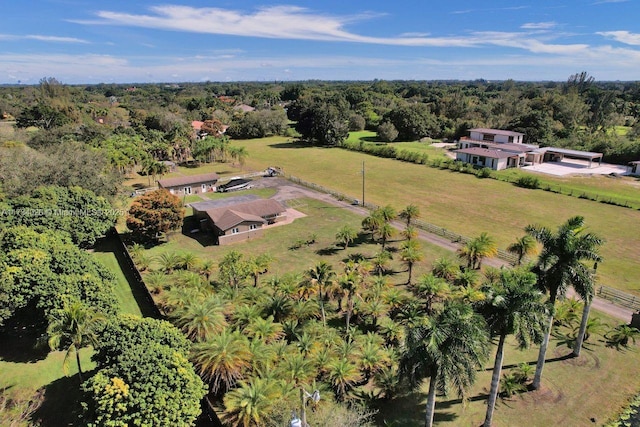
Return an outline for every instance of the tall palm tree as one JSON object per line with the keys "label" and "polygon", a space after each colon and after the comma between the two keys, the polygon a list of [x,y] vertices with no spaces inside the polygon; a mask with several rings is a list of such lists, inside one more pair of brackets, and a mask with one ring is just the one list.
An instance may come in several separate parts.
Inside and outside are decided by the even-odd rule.
{"label": "tall palm tree", "polygon": [[485,232],[482,232],[479,236],[467,242],[463,247],[458,250],[459,256],[467,261],[467,268],[480,269],[484,257],[494,257],[497,253],[497,246],[495,240]]}
{"label": "tall palm tree", "polygon": [[397,214],[394,208],[390,205],[385,205],[387,206],[377,208],[375,211],[375,214],[380,216],[385,223],[388,223],[394,220],[397,216]]}
{"label": "tall palm tree", "polygon": [[53,311],[47,330],[48,340],[49,347],[53,350],[57,349],[61,347],[66,349],[63,365],[66,374],[68,368],[69,358],[75,354],[78,371],[78,375],[81,383],[83,379],[79,351],[82,347],[89,345],[98,345],[98,339],[97,330],[105,318],[101,315],[93,311],[80,302],[74,302],[60,310]]}
{"label": "tall palm tree", "polygon": [[248,427],[265,425],[265,421],[268,417],[274,407],[282,396],[282,386],[279,381],[269,378],[254,377],[249,380],[240,382],[239,387],[225,394],[224,401],[225,411],[224,415],[225,425],[230,425],[236,427]]}
{"label": "tall palm tree", "polygon": [[395,235],[396,230],[389,222],[382,224],[378,230],[378,234],[379,234],[382,247],[382,250],[385,250],[386,244],[389,239]]}
{"label": "tall palm tree", "polygon": [[251,366],[252,355],[247,338],[237,331],[231,332],[227,329],[205,342],[195,344],[192,349],[192,360],[205,381],[209,381],[211,393],[225,392],[235,385],[237,381],[242,380]]}
{"label": "tall palm tree", "polygon": [[486,297],[478,306],[480,311],[485,317],[492,334],[498,337],[498,345],[494,365],[484,427],[490,427],[498,393],[504,356],[504,345],[507,335],[514,335],[521,349],[526,349],[533,343],[539,343],[543,340],[547,313],[546,307],[543,301],[543,295],[536,286],[536,277],[534,273],[523,270],[503,270],[497,283],[487,285],[484,290]]}
{"label": "tall palm tree", "polygon": [[265,253],[257,256],[251,259],[248,263],[248,267],[249,275],[253,278],[254,282],[254,287],[257,287],[258,285],[259,276],[265,274],[268,270],[271,263],[273,259],[270,255]]}
{"label": "tall palm tree", "polygon": [[401,231],[401,235],[408,241],[414,240],[418,235],[418,231],[415,227],[411,225],[407,225],[404,230]]}
{"label": "tall palm tree", "polygon": [[407,328],[404,349],[400,363],[400,373],[415,386],[426,377],[430,379],[425,419],[425,425],[429,427],[433,425],[436,392],[446,393],[450,388],[454,388],[458,395],[464,397],[466,391],[475,382],[476,372],[483,364],[488,356],[490,344],[485,321],[481,316],[475,313],[470,305],[452,302],[445,304],[443,309],[417,325]]}
{"label": "tall palm tree", "polygon": [[443,301],[449,297],[451,293],[451,289],[448,283],[444,279],[437,277],[432,274],[425,274],[419,278],[413,288],[415,293],[426,302],[425,307],[426,313],[430,314],[433,308],[433,304],[440,301]]}
{"label": "tall palm tree", "polygon": [[361,223],[362,229],[371,233],[371,239],[374,240],[374,237],[378,230],[381,225],[382,225],[383,221],[380,215],[376,215],[375,212],[368,216],[363,219]]}
{"label": "tall palm tree", "polygon": [[584,217],[576,216],[569,219],[561,225],[555,233],[548,228],[534,225],[530,225],[525,228],[526,232],[537,240],[543,246],[534,270],[538,277],[538,284],[545,290],[549,292],[549,299],[548,303],[551,308],[546,333],[539,352],[533,384],[534,390],[540,387],[545,358],[553,323],[553,311],[557,298],[565,294],[568,287],[572,286],[585,302],[585,309],[590,303],[593,295],[594,279],[593,271],[585,265],[583,261],[600,262],[601,258],[597,251],[604,241],[592,233],[584,233]]}
{"label": "tall palm tree", "polygon": [[447,257],[442,257],[437,259],[433,262],[432,269],[432,274],[436,277],[441,278],[445,280],[449,283],[452,283],[457,276],[460,269],[457,263]]}
{"label": "tall palm tree", "polygon": [[326,326],[326,316],[324,306],[324,301],[325,295],[323,291],[326,286],[334,279],[335,275],[332,266],[325,261],[321,261],[307,271],[307,275],[312,284],[318,288],[318,301],[320,306],[323,325]]}
{"label": "tall palm tree", "polygon": [[528,234],[526,234],[518,239],[513,243],[507,247],[507,251],[514,254],[518,257],[515,265],[521,265],[522,261],[524,257],[533,255],[537,254],[537,243],[535,238]]}
{"label": "tall palm tree", "polygon": [[344,246],[346,250],[350,243],[354,241],[357,236],[357,231],[348,225],[345,225],[339,229],[335,236],[337,241]]}
{"label": "tall palm tree", "polygon": [[404,242],[400,253],[400,258],[403,263],[407,266],[408,270],[408,277],[407,284],[411,284],[412,279],[412,275],[414,264],[422,260],[423,256],[418,242],[414,240],[409,240]]}
{"label": "tall palm tree", "polygon": [[406,225],[408,226],[410,225],[412,220],[420,217],[420,211],[418,206],[411,204],[407,206],[399,213],[399,215],[398,216],[406,221]]}

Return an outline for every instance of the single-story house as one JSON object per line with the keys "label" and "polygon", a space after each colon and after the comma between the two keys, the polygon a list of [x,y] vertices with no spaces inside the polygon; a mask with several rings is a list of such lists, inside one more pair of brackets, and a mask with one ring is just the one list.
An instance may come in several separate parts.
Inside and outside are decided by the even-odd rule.
{"label": "single-story house", "polygon": [[495,170],[501,170],[512,167],[517,167],[523,163],[525,158],[524,154],[516,153],[494,149],[475,147],[465,148],[454,151],[456,154],[456,160],[471,164],[480,167],[486,167]]}
{"label": "single-story house", "polygon": [[628,167],[630,176],[631,175],[640,175],[640,161],[632,161],[634,162],[629,162]]}
{"label": "single-story house", "polygon": [[158,187],[169,190],[172,194],[179,195],[183,195],[196,194],[216,191],[216,184],[218,180],[218,175],[215,173],[214,173],[177,177],[158,180]]}
{"label": "single-story house", "polygon": [[231,198],[194,203],[190,205],[193,209],[193,214],[199,223],[200,230],[213,231],[217,244],[223,245],[260,237],[264,232],[263,227],[267,225],[282,221],[286,216],[286,208],[276,200],[270,199],[261,199],[256,196],[243,196]]}

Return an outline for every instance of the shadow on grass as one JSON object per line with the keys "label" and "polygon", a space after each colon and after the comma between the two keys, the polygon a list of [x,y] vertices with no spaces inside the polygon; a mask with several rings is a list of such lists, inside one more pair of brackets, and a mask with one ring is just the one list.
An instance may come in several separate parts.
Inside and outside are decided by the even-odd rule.
{"label": "shadow on grass", "polygon": [[331,246],[330,247],[322,248],[315,251],[316,254],[320,256],[331,256],[343,250],[344,250],[344,247]]}
{"label": "shadow on grass", "polygon": [[[378,411],[375,417],[376,425],[385,426],[421,427],[425,425],[426,408],[426,395],[418,392],[411,392],[390,400],[377,401],[374,405]],[[441,422],[454,422],[458,417],[457,413],[447,410],[450,405],[445,406],[440,402],[436,402],[434,418],[434,424]]]}
{"label": "shadow on grass", "polygon": [[[31,418],[32,425],[38,425],[42,427],[55,427],[78,426],[83,424],[79,421],[82,410],[80,403],[81,399],[80,381],[77,375],[69,377],[63,377],[45,386],[44,390],[44,399],[41,405],[34,413]],[[87,379],[90,374],[86,374]]]}
{"label": "shadow on grass", "polygon": [[[289,149],[304,148],[314,147],[314,145],[306,142],[300,141],[290,141],[288,142],[283,142],[271,144],[269,144],[270,149],[271,148],[285,148]],[[316,146],[319,147],[321,146]]]}
{"label": "shadow on grass", "polygon": [[30,319],[26,316],[30,312],[34,313],[33,309],[26,309],[21,311],[6,323],[0,331],[0,360],[18,363],[33,363],[45,359],[50,351],[46,342],[41,339],[46,329],[46,324],[42,318],[36,320]]}

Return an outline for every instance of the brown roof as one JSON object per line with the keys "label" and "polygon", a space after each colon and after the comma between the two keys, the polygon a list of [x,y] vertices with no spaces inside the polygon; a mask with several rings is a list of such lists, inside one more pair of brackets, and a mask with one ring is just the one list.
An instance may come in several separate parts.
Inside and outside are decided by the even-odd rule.
{"label": "brown roof", "polygon": [[499,159],[505,158],[518,157],[518,154],[513,153],[499,150],[491,149],[487,149],[476,147],[462,149],[454,151],[457,153],[461,153]]}
{"label": "brown roof", "polygon": [[159,186],[163,188],[175,187],[179,187],[187,185],[191,185],[210,182],[212,181],[216,182],[219,177],[215,172],[213,173],[203,174],[197,175],[176,177],[159,180],[158,181]]}
{"label": "brown roof", "polygon": [[265,223],[264,217],[273,216],[287,211],[279,202],[271,199],[259,199],[230,206],[210,209],[205,211],[216,227],[222,230],[227,230],[243,222],[254,222]]}

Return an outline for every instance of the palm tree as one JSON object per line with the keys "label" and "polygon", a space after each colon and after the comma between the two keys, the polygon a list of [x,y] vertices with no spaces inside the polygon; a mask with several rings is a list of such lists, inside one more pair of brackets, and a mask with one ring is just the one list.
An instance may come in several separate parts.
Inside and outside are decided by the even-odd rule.
{"label": "palm tree", "polygon": [[224,400],[225,412],[224,417],[225,425],[230,425],[236,427],[247,427],[265,425],[265,421],[268,417],[274,407],[282,396],[282,387],[280,383],[270,378],[253,377],[249,381],[245,381],[240,382],[239,387],[225,394]]}
{"label": "palm tree", "polygon": [[458,250],[459,256],[467,261],[467,268],[481,269],[482,259],[486,257],[494,257],[497,253],[497,246],[494,239],[484,232],[477,237],[469,241],[462,247]]}
{"label": "palm tree", "polygon": [[274,322],[274,316],[269,316],[265,318],[258,317],[252,320],[244,329],[244,333],[250,336],[254,340],[261,340],[267,343],[270,343],[276,341],[284,336],[283,326],[278,322]]}
{"label": "palm tree", "polygon": [[383,222],[382,218],[374,213],[373,213],[363,219],[361,223],[362,229],[371,233],[371,239],[373,240],[376,233]]}
{"label": "palm tree", "polygon": [[418,207],[418,206],[411,204],[407,206],[399,213],[399,215],[398,216],[403,219],[407,221],[406,222],[407,227],[410,225],[412,220],[420,217],[420,211]]}
{"label": "palm tree", "polygon": [[[539,352],[533,384],[533,389],[538,389],[540,386],[547,348],[553,323],[553,311],[557,298],[565,294],[568,287],[572,286],[585,302],[585,310],[590,305],[593,294],[594,274],[584,263],[584,261],[599,262],[601,258],[597,251],[603,241],[592,233],[584,233],[584,217],[576,216],[569,219],[559,227],[556,233],[545,227],[530,225],[525,228],[526,232],[537,240],[543,246],[534,270],[538,277],[538,284],[545,290],[549,292],[549,299],[548,303],[551,308],[546,333]],[[582,336],[585,331],[581,331]]]}
{"label": "palm tree", "polygon": [[215,335],[221,333],[227,326],[227,322],[225,316],[225,305],[215,296],[201,301],[193,302],[175,310],[170,316],[175,319],[175,323],[185,334],[189,338],[197,342],[201,342],[209,340]]}
{"label": "palm tree", "polygon": [[417,282],[414,286],[414,291],[418,297],[424,299],[426,303],[425,310],[427,314],[431,313],[435,302],[443,301],[450,295],[451,289],[448,283],[444,279],[436,277],[432,274],[425,274],[419,278]]}
{"label": "palm tree", "polygon": [[324,291],[325,286],[329,284],[333,280],[335,276],[332,266],[325,261],[321,261],[312,268],[307,271],[307,275],[312,284],[318,288],[318,301],[320,306],[323,325],[326,326],[326,316],[324,306],[324,300],[325,296]]}
{"label": "palm tree", "polygon": [[338,284],[342,290],[343,294],[347,295],[346,311],[347,309],[346,318],[346,330],[349,330],[351,316],[353,312],[354,305],[353,301],[354,295],[358,292],[358,288],[360,284],[361,279],[355,271],[350,271],[352,272],[347,272],[338,278]]}
{"label": "palm tree", "polygon": [[397,216],[397,214],[394,208],[390,205],[385,205],[387,206],[377,208],[374,212],[374,214],[379,215],[383,222],[388,223],[394,220]]}
{"label": "palm tree", "polygon": [[237,331],[231,332],[227,329],[205,342],[195,344],[192,349],[192,359],[204,380],[209,382],[211,393],[225,392],[234,386],[237,381],[243,379],[247,371],[251,366],[252,355],[247,338]]}
{"label": "palm tree", "polygon": [[160,269],[166,273],[169,274],[180,265],[180,257],[177,253],[173,252],[164,252],[157,256],[155,260],[160,265]]}
{"label": "palm tree", "polygon": [[382,248],[382,250],[385,250],[385,247],[388,240],[395,235],[396,229],[389,223],[383,223],[378,230],[378,233],[380,237]]}
{"label": "palm tree", "polygon": [[96,346],[98,342],[97,329],[105,319],[103,316],[93,311],[80,302],[76,301],[60,310],[53,311],[52,316],[47,329],[48,341],[49,347],[53,350],[57,349],[61,347],[66,349],[63,365],[66,374],[68,370],[68,365],[70,356],[75,353],[79,379],[82,383],[82,372],[79,351],[82,347],[89,345]]}
{"label": "palm tree", "polygon": [[435,260],[432,266],[432,274],[436,277],[441,278],[445,280],[449,283],[452,283],[457,276],[460,269],[458,265],[448,257],[442,257]]}
{"label": "palm tree", "polygon": [[411,225],[407,225],[404,230],[401,231],[401,235],[408,241],[414,240],[418,235],[418,231],[415,227]]}
{"label": "palm tree", "polygon": [[522,261],[524,257],[533,255],[537,254],[537,243],[535,239],[530,235],[526,234],[507,247],[507,251],[514,254],[518,257],[517,260],[516,265],[521,265]]}
{"label": "palm tree", "polygon": [[392,258],[392,256],[390,252],[386,250],[381,251],[376,253],[373,258],[372,263],[374,267],[374,272],[379,275],[383,275],[387,270],[387,265]]}
{"label": "palm tree", "polygon": [[400,363],[400,373],[414,386],[427,376],[430,380],[426,411],[425,425],[429,427],[433,425],[436,392],[446,393],[450,388],[454,388],[460,396],[464,397],[466,390],[475,382],[476,372],[488,357],[490,343],[484,319],[473,311],[470,305],[451,302],[424,322],[412,327],[407,328],[404,350]]}
{"label": "palm tree", "polygon": [[345,225],[339,229],[335,236],[337,241],[344,246],[345,250],[349,245],[349,244],[355,240],[357,236],[357,231],[348,225]]}
{"label": "palm tree", "polygon": [[536,287],[536,274],[523,270],[503,270],[499,282],[488,286],[484,290],[487,298],[479,304],[479,311],[484,314],[492,334],[498,336],[498,345],[495,359],[484,427],[490,427],[498,394],[504,356],[504,346],[507,335],[514,335],[521,350],[529,347],[531,343],[539,343],[543,340],[546,315],[546,308],[542,299],[543,295]]}
{"label": "palm tree", "polygon": [[179,263],[180,267],[184,269],[189,271],[193,271],[200,262],[199,258],[191,252],[187,252],[179,255]]}
{"label": "palm tree", "polygon": [[328,378],[336,396],[336,400],[340,402],[344,401],[347,393],[356,383],[360,382],[362,378],[356,364],[344,357],[333,361],[329,366]]}
{"label": "palm tree", "polygon": [[251,259],[248,263],[248,267],[249,275],[253,278],[254,282],[254,287],[257,287],[259,278],[260,275],[265,274],[268,270],[271,263],[273,259],[269,254],[262,254]]}
{"label": "palm tree", "polygon": [[203,275],[206,278],[207,282],[209,281],[211,276],[217,267],[214,261],[209,259],[205,259],[207,260],[202,261],[198,267],[197,269],[199,274]]}
{"label": "palm tree", "polygon": [[400,254],[400,258],[403,263],[408,266],[408,277],[407,284],[411,284],[413,268],[414,264],[422,260],[423,256],[422,252],[420,250],[420,246],[418,242],[414,240],[407,240],[402,246]]}

